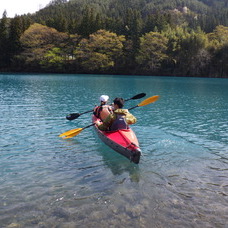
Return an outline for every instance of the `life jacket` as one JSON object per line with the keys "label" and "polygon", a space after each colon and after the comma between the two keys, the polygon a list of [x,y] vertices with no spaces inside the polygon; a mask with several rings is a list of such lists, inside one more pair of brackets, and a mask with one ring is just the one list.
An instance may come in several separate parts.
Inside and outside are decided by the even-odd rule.
{"label": "life jacket", "polygon": [[116,114],[116,118],[110,127],[110,131],[113,131],[125,129],[129,129],[129,127],[126,121],[125,116],[124,114]]}
{"label": "life jacket", "polygon": [[94,114],[96,117],[101,119],[102,121],[107,118],[107,117],[112,111],[110,106],[108,105],[100,105],[102,106],[97,106],[94,110]]}

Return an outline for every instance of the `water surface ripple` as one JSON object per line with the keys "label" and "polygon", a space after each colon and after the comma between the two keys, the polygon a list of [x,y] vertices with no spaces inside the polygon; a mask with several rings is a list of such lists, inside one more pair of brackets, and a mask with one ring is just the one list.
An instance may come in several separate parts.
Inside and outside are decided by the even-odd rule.
{"label": "water surface ripple", "polygon": [[[0,227],[110,227],[227,227],[228,215],[228,126],[227,122],[228,112],[228,81],[223,79],[183,78],[162,77],[81,75],[28,75],[0,74],[0,128],[1,132],[0,143]],[[59,139],[58,135],[67,130],[89,125],[91,116],[86,114],[71,122],[65,119],[66,114],[74,112],[83,112],[93,108],[101,94],[108,94],[112,99],[118,96],[129,98],[141,92],[147,93],[147,97],[158,94],[162,97],[154,104],[132,110],[138,121],[132,128],[136,132],[143,154],[139,165],[133,164],[101,143],[92,128],[86,129],[78,136],[68,140]],[[126,107],[133,107],[142,100],[126,102]]]}

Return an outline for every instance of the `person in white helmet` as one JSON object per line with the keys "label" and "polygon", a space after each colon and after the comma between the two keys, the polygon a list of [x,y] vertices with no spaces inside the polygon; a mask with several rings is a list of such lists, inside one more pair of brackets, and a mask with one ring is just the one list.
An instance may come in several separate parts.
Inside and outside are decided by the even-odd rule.
{"label": "person in white helmet", "polygon": [[100,99],[100,105],[95,107],[94,110],[94,114],[95,116],[103,121],[108,116],[109,116],[110,113],[112,113],[112,106],[108,105],[109,96],[107,95],[101,95],[99,101]]}

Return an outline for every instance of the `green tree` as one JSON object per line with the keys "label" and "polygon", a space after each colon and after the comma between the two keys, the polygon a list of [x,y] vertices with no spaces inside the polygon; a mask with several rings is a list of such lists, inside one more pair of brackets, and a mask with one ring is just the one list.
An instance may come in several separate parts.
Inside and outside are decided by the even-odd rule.
{"label": "green tree", "polygon": [[[180,49],[178,53],[178,62],[179,66],[178,67],[178,71],[183,74],[188,76],[192,76],[197,75],[197,72],[202,72],[203,70],[204,69],[199,69],[200,66],[205,67],[208,63],[210,59],[210,56],[206,54],[207,40],[207,39],[206,35],[202,32],[203,33],[197,33],[194,32],[190,33],[186,33],[186,36],[181,38],[180,41]],[[204,52],[201,50],[205,50]],[[204,53],[204,55],[201,54]]]}
{"label": "green tree", "polygon": [[118,59],[122,56],[123,44],[125,40],[124,36],[118,36],[117,34],[109,32],[105,30],[100,30],[95,33],[91,34],[88,39],[82,39],[77,48],[75,52],[76,56],[76,57],[85,71],[89,72],[98,70],[102,72],[112,69],[115,65]]}
{"label": "green tree", "polygon": [[137,63],[138,63],[146,73],[152,73],[156,72],[160,69],[161,69],[162,64],[168,57],[166,53],[168,39],[164,36],[161,34],[157,32],[150,32],[143,35],[140,39],[140,47],[139,52],[136,58]]}
{"label": "green tree", "polygon": [[49,65],[49,59],[52,63],[53,59],[49,57],[53,54],[59,55],[58,54],[60,53],[60,49],[57,48],[63,48],[66,40],[69,38],[67,34],[58,32],[56,29],[51,28],[36,23],[32,25],[31,25],[22,35],[20,40],[23,46],[24,50],[20,57],[25,59],[25,61],[26,65],[30,67],[35,67],[34,66],[38,68],[41,67],[47,68]]}
{"label": "green tree", "polygon": [[0,21],[0,68],[2,68],[8,66],[10,62],[9,49],[8,29],[8,24],[7,13],[8,12],[4,11],[2,18]]}
{"label": "green tree", "polygon": [[207,72],[206,68],[211,60],[211,55],[208,49],[208,42],[207,35],[203,31],[198,28],[198,30],[189,32],[188,29],[181,27],[177,27],[174,29],[170,28],[163,33],[168,39],[168,48],[167,52],[169,56],[169,65],[172,69],[174,74],[183,75],[190,75],[188,76],[200,75],[201,73],[205,74]]}
{"label": "green tree", "polygon": [[61,49],[56,47],[53,47],[52,49],[48,51],[44,54],[44,58],[42,59],[41,59],[40,63],[43,67],[47,69],[51,69],[57,71],[61,71],[63,69],[64,63],[65,57],[64,59],[64,54],[63,54]]}
{"label": "green tree", "polygon": [[45,53],[44,57],[40,62],[43,68],[62,72],[66,70],[70,71],[72,66],[75,61],[74,49],[77,47],[80,39],[80,36],[76,35],[69,35],[68,38],[64,37],[64,41],[60,44],[56,44],[56,46],[52,48]]}
{"label": "green tree", "polygon": [[126,16],[124,22],[124,28],[123,33],[128,41],[125,46],[127,48],[125,49],[126,53],[125,55],[124,62],[128,64],[127,65],[126,67],[131,67],[129,68],[134,69],[136,64],[135,65],[135,60],[137,53],[139,49],[140,43],[140,37],[142,32],[143,22],[140,11],[129,8],[126,12]]}
{"label": "green tree", "polygon": [[82,35],[83,37],[87,37],[91,34],[96,31],[96,23],[95,25],[96,18],[94,10],[88,7],[86,7],[86,9],[84,11],[82,20],[79,26],[78,34]]}
{"label": "green tree", "polygon": [[213,31],[213,32],[208,34],[208,37],[211,47],[216,49],[222,47],[222,46],[227,44],[228,42],[228,27],[220,25],[216,27]]}
{"label": "green tree", "polygon": [[228,49],[228,27],[222,26],[220,25],[215,28],[213,32],[208,34],[209,44],[209,48],[213,56],[210,66],[212,70],[213,74],[217,75],[219,77],[226,77],[228,74],[228,66],[227,61],[228,63],[228,57],[227,53]]}
{"label": "green tree", "polygon": [[213,60],[212,58],[213,68],[213,72],[216,72],[216,75],[212,75],[212,76],[223,77],[227,77],[228,73],[228,43],[227,43],[222,46],[222,47],[217,50],[215,54]]}
{"label": "green tree", "polygon": [[20,52],[21,50],[20,36],[22,35],[23,31],[23,25],[21,17],[17,16],[10,21],[9,31],[9,35],[10,49],[9,49],[11,57],[12,57],[16,54]]}

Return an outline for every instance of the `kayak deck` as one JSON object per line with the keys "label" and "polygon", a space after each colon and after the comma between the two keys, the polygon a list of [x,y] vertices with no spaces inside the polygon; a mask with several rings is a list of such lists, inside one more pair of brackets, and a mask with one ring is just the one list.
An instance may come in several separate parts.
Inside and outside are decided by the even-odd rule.
{"label": "kayak deck", "polygon": [[[95,124],[94,127],[100,139],[108,146],[117,152],[121,154],[127,158],[131,161],[137,164],[138,164],[140,160],[141,152],[137,138],[135,134],[131,128],[122,130],[112,131],[103,131],[99,130],[97,126]],[[92,119],[94,123],[97,119],[94,115]]]}

